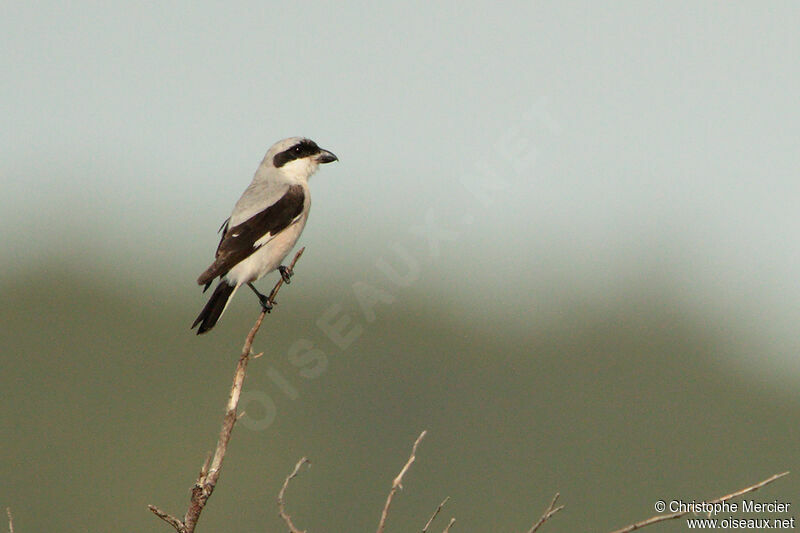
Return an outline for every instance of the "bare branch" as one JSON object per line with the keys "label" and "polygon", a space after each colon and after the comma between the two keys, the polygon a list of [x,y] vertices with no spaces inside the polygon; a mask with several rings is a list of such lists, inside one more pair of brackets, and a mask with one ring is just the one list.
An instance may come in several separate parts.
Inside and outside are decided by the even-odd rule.
{"label": "bare branch", "polygon": [[180,520],[173,516],[166,513],[157,507],[153,505],[148,505],[148,508],[157,516],[169,524],[179,533],[185,533],[186,529],[184,525]]}
{"label": "bare branch", "polygon": [[388,514],[389,509],[393,498],[398,489],[402,489],[402,479],[416,458],[416,451],[419,444],[426,434],[426,430],[423,430],[413,445],[411,454],[408,460],[398,475],[393,481],[392,486],[385,503],[377,530],[377,533],[383,533]]}
{"label": "bare branch", "polygon": [[556,507],[557,500],[560,496],[560,493],[556,493],[553,498],[549,506],[543,514],[535,524],[528,531],[528,533],[535,533],[539,528],[543,524],[554,515],[565,507],[563,505]]}
{"label": "bare branch", "polygon": [[[160,518],[171,525],[179,533],[193,533],[197,522],[207,501],[213,492],[219,477],[220,471],[237,417],[237,408],[245,378],[247,365],[252,354],[252,345],[255,337],[266,315],[263,309],[247,336],[239,359],[236,368],[216,449],[210,462],[207,458],[193,487],[190,503],[182,522],[176,518],[151,505],[150,510]],[[270,304],[274,304],[278,292],[284,282],[281,276],[271,291],[268,299]],[[305,248],[301,248],[294,257],[289,268],[293,269],[295,265],[304,252]]]}
{"label": "bare branch", "polygon": [[289,528],[290,533],[305,533],[305,530],[299,530],[293,523],[290,516],[285,511],[284,494],[291,480],[297,476],[299,471],[303,464],[309,464],[310,468],[310,462],[306,457],[302,457],[295,466],[291,474],[287,476],[278,495],[278,502],[279,514]]}
{"label": "bare branch", "polygon": [[708,503],[720,503],[748,493],[756,491],[765,486],[789,474],[789,470],[782,473],[774,475],[767,479],[756,484],[711,501]]}
{"label": "bare branch", "polygon": [[421,533],[426,533],[433,522],[444,506],[449,500],[449,495],[441,502],[430,518],[426,524],[423,528]]}
{"label": "bare branch", "polygon": [[456,519],[452,517],[449,523],[445,529],[444,528],[443,533],[449,533],[450,530],[456,521]]}
{"label": "bare branch", "polygon": [[6,508],[7,518],[8,516],[9,533],[14,533],[13,518],[10,506]]}
{"label": "bare branch", "polygon": [[[663,515],[657,515],[650,518],[627,526],[621,529],[616,530],[611,533],[628,533],[656,523],[680,518],[690,513],[686,510],[685,512],[679,512]],[[740,490],[707,502],[711,504],[720,503],[748,493],[753,492],[789,474],[787,471],[782,473],[774,475],[765,480]]]}

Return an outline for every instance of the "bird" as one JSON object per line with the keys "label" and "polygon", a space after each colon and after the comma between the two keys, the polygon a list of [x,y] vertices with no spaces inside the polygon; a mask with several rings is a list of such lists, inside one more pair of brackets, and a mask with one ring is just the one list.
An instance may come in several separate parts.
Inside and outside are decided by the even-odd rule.
{"label": "bird", "polygon": [[230,216],[220,227],[221,238],[213,262],[197,279],[197,283],[204,286],[203,293],[219,277],[217,286],[190,329],[198,326],[197,334],[203,334],[215,326],[238,288],[245,284],[256,294],[264,311],[271,311],[272,305],[267,296],[257,290],[253,282],[278,269],[285,283],[289,283],[293,271],[281,264],[288,253],[294,247],[306,224],[311,202],[308,178],[317,171],[319,165],[338,161],[338,157],[306,137],[291,137],[280,141],[270,147],[256,171],[252,181],[235,204]]}

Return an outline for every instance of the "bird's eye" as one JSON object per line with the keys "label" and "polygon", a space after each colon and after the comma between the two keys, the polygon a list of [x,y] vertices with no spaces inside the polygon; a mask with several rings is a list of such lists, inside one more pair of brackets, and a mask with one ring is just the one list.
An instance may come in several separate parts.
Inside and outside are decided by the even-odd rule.
{"label": "bird's eye", "polygon": [[293,150],[295,154],[300,154],[301,152],[301,147],[299,146],[295,146]]}

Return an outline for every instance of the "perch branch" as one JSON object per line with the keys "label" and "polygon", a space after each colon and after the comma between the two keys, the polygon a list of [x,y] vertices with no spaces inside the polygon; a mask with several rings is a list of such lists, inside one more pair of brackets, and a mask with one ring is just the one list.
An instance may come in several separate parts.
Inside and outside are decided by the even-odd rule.
{"label": "perch branch", "polygon": [[429,528],[446,503],[449,501],[449,495],[441,502],[430,518],[426,524],[423,528],[421,533],[427,533]]}
{"label": "perch branch", "polygon": [[12,508],[8,507],[6,509],[8,520],[9,533],[14,533],[13,518],[12,514],[11,509]]}
{"label": "perch branch", "polygon": [[449,523],[443,531],[443,533],[449,533],[450,530],[453,525],[455,524],[456,520],[455,518],[451,518],[450,522]]}
{"label": "perch branch", "polygon": [[286,513],[284,499],[285,492],[291,480],[297,476],[300,468],[307,463],[310,467],[310,462],[305,456],[299,460],[291,474],[287,476],[278,495],[278,504],[279,514],[289,528],[290,533],[305,533],[305,531],[299,530],[293,523],[290,516]]}
{"label": "perch branch", "polygon": [[555,514],[564,508],[564,505],[556,507],[557,500],[560,496],[560,493],[556,493],[553,498],[549,506],[542,515],[539,519],[531,528],[527,533],[535,533],[539,528],[543,524]]}
{"label": "perch branch", "polygon": [[[611,533],[628,533],[656,523],[676,519],[689,514],[690,510],[684,512],[679,512],[663,515],[657,515],[650,518],[627,526]],[[740,490],[713,500],[709,501],[710,504],[720,503],[748,493],[753,492],[789,474],[788,471],[773,476],[760,482]]]}
{"label": "perch branch", "polygon": [[[182,521],[152,505],[147,506],[154,514],[169,524],[179,533],[193,533],[201,513],[214,490],[219,477],[222,464],[237,417],[237,408],[246,372],[247,365],[252,354],[252,345],[255,337],[266,315],[263,309],[247,336],[239,359],[236,368],[217,445],[210,463],[208,459],[204,462],[199,475],[192,489],[190,504]],[[284,282],[282,276],[276,283],[269,296],[269,303],[274,304],[278,291]],[[305,248],[301,248],[294,257],[289,268],[293,269],[295,265],[304,252]]]}
{"label": "perch branch", "polygon": [[388,514],[389,509],[393,498],[398,489],[402,489],[402,481],[404,476],[416,458],[416,451],[419,444],[426,434],[426,430],[423,430],[413,445],[411,454],[408,460],[397,476],[393,481],[392,486],[385,503],[377,530],[377,533],[383,533]]}

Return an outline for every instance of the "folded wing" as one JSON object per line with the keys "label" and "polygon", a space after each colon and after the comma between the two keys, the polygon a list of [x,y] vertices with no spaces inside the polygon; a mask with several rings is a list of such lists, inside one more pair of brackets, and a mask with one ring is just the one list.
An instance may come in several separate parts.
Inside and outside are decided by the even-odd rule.
{"label": "folded wing", "polygon": [[237,264],[248,257],[262,246],[266,244],[284,229],[296,222],[303,212],[305,197],[302,185],[291,185],[286,191],[275,203],[235,226],[225,224],[222,237],[216,252],[216,258],[214,262],[196,281],[201,285],[208,285],[217,277],[224,275]]}

